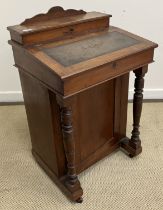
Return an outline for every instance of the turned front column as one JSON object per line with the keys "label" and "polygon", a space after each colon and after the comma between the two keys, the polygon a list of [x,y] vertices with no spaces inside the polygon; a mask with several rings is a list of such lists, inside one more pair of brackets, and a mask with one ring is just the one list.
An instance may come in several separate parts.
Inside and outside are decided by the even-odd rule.
{"label": "turned front column", "polygon": [[57,101],[60,107],[61,123],[62,132],[64,149],[67,162],[67,172],[65,178],[64,184],[68,189],[70,191],[73,193],[74,193],[74,195],[76,202],[81,203],[83,200],[81,196],[83,195],[83,191],[82,189],[76,173],[75,158],[75,154],[76,150],[75,145],[75,140],[73,134],[73,112],[72,108],[71,103],[68,99],[65,99],[61,96],[57,96]]}
{"label": "turned front column", "polygon": [[134,72],[136,77],[135,80],[135,91],[133,101],[133,127],[132,134],[130,142],[130,145],[137,150],[142,150],[141,147],[140,133],[139,129],[140,125],[140,119],[142,110],[143,98],[144,79],[144,77],[147,71],[147,67],[143,67],[143,68],[135,70]]}
{"label": "turned front column", "polygon": [[129,154],[130,157],[133,157],[141,153],[142,149],[141,144],[139,126],[140,128],[140,121],[142,109],[143,99],[144,78],[144,77],[147,72],[148,68],[148,66],[144,66],[144,67],[134,70],[135,77],[135,83],[134,87],[135,87],[134,91],[133,106],[133,127],[132,134],[130,139],[126,137],[127,138],[122,139],[121,143],[121,147],[126,150]]}
{"label": "turned front column", "polygon": [[72,117],[72,112],[71,107],[61,107],[61,122],[62,128],[63,140],[64,146],[67,162],[67,184],[71,185],[72,187],[77,181],[77,177],[75,167],[75,143],[73,137]]}

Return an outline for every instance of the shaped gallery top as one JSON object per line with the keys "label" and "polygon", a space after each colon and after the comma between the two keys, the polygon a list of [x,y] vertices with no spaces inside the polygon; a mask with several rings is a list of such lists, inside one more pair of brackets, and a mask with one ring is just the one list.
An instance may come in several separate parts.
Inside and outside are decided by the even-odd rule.
{"label": "shaped gallery top", "polygon": [[[41,14],[26,20],[22,24],[14,26],[7,27],[11,34],[11,44],[25,49],[28,53],[47,66],[56,74],[63,79],[82,73],[89,70],[96,69],[107,64],[112,65],[113,69],[117,67],[116,61],[122,61],[126,58],[131,58],[131,56],[140,54],[144,52],[147,59],[142,60],[143,63],[137,62],[137,66],[133,64],[133,68],[134,68],[153,61],[153,49],[158,45],[150,41],[115,27],[110,27],[109,24],[111,15],[95,12],[86,12],[82,10],[64,10],[60,7],[54,7],[46,14]],[[151,56],[148,56],[150,50]]]}

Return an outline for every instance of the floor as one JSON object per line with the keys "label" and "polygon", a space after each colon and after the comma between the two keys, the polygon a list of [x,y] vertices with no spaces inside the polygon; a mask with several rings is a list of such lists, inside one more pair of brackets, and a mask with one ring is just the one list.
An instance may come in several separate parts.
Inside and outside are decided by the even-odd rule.
{"label": "floor", "polygon": [[[40,168],[34,160],[31,154],[31,148],[30,139],[25,111],[23,105],[11,106],[0,106],[0,210],[31,210],[35,209],[52,210],[93,210],[97,209],[102,210],[163,210],[163,103],[144,103],[141,124],[141,136],[143,148],[143,153],[138,157],[131,159],[120,151],[118,151],[105,158],[84,172],[79,176],[84,192],[84,202],[81,204],[71,203],[60,191]],[[132,121],[132,107],[129,103],[128,124],[128,135],[130,136]]]}

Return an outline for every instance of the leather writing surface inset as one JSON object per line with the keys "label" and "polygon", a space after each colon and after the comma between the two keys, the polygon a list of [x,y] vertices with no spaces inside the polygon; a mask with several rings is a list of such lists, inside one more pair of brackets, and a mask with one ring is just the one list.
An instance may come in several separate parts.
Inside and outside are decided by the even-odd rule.
{"label": "leather writing surface inset", "polygon": [[99,56],[116,51],[121,49],[126,48],[139,43],[139,41],[135,39],[121,33],[117,32],[108,32],[104,34],[102,34],[102,35],[89,38],[71,43],[64,45],[59,46],[50,48],[46,48],[42,49],[46,54],[54,59],[61,64],[65,66],[70,66],[93,58]]}

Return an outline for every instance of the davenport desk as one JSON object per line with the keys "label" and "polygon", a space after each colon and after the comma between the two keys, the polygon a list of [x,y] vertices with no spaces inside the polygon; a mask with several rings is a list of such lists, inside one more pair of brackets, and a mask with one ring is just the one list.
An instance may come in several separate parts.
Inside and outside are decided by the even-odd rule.
{"label": "davenport desk", "polygon": [[[139,135],[139,124],[142,106],[143,95],[144,77],[149,63],[153,62],[154,49],[157,47],[157,44],[115,27],[109,26],[110,15],[96,12],[86,12],[82,10],[65,10],[60,7],[54,7],[45,14],[41,14],[26,20],[19,25],[8,27],[11,35],[10,43],[13,49],[15,64],[19,71],[28,121],[32,144],[32,153],[39,164],[54,181],[65,194],[73,201],[82,202],[82,196],[83,192],[77,175],[93,164],[118,148],[122,148],[131,158],[142,152],[141,141]],[[126,129],[129,71],[133,71],[135,75],[135,91],[133,103],[133,129],[131,138],[126,138]]]}

